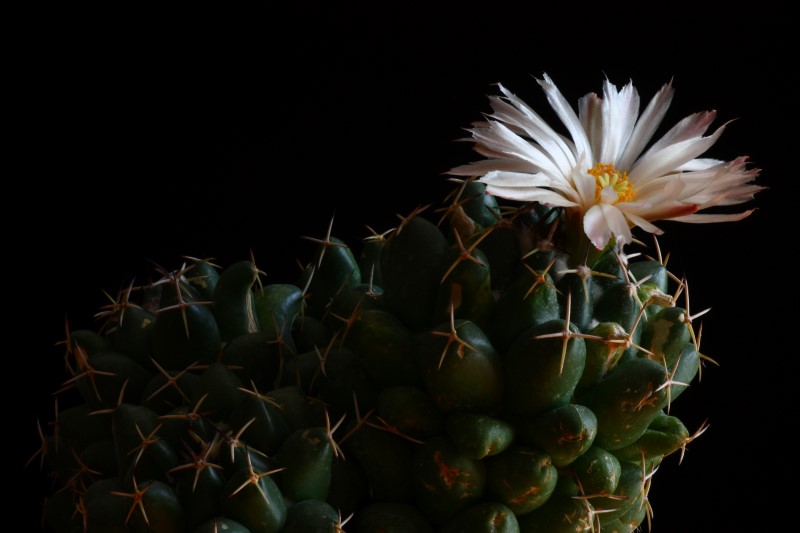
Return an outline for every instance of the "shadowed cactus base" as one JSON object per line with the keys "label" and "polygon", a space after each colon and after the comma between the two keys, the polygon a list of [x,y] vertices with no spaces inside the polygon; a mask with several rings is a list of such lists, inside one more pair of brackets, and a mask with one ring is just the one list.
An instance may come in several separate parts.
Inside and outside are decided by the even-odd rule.
{"label": "shadowed cactus base", "polygon": [[58,533],[144,531],[200,533],[391,532],[632,532],[649,518],[648,490],[664,457],[680,450],[695,437],[669,409],[696,376],[703,362],[689,311],[676,303],[686,284],[666,270],[657,249],[634,260],[610,248],[591,257],[570,257],[561,251],[560,210],[536,205],[500,207],[479,182],[459,181],[442,209],[416,209],[389,232],[370,236],[355,249],[329,234],[315,241],[317,251],[298,278],[269,284],[251,259],[222,268],[195,258],[147,286],[129,287],[99,313],[104,323],[97,331],[69,330],[65,344],[68,375],[59,394],[60,411],[31,461],[41,461],[57,487],[44,504],[46,524]]}

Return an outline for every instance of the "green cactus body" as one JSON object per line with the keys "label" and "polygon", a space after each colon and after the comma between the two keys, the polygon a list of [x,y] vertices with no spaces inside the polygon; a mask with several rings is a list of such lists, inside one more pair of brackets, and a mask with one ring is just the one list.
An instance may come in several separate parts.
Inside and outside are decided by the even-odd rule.
{"label": "green cactus body", "polygon": [[414,447],[412,442],[398,435],[369,425],[350,427],[351,434],[344,446],[346,457],[351,457],[360,467],[364,473],[372,500],[378,502],[399,502],[410,503],[413,499],[413,490],[412,462]]}
{"label": "green cactus body", "polygon": [[285,283],[267,284],[255,293],[254,300],[255,313],[258,323],[258,327],[261,331],[272,332],[275,336],[290,332],[295,319],[302,310],[302,290],[295,285]]}
{"label": "green cactus body", "polygon": [[613,494],[617,487],[621,474],[621,468],[620,461],[616,456],[597,446],[593,446],[574,461],[566,468],[559,473],[559,485],[557,489],[557,493],[577,497],[592,497]]}
{"label": "green cactus body", "polygon": [[515,426],[509,422],[481,414],[473,413],[456,413],[448,416],[445,423],[446,433],[450,440],[462,453],[471,458],[480,459],[501,453],[513,443],[515,438]]}
{"label": "green cactus body", "polygon": [[121,404],[114,410],[112,422],[117,463],[117,470],[123,478],[132,477],[143,480],[160,479],[166,479],[168,471],[177,465],[178,459],[176,452],[169,443],[159,437],[158,433],[161,427],[156,413],[138,405],[128,404]]}
{"label": "green cactus body", "polygon": [[229,533],[251,533],[250,529],[249,529],[240,523],[227,517],[217,517],[203,523],[191,531],[191,533],[218,533],[222,532]]}
{"label": "green cactus body", "polygon": [[646,430],[651,421],[656,417],[665,406],[667,397],[666,387],[663,387],[667,378],[664,367],[648,359],[632,359],[622,364],[595,387],[586,393],[581,402],[594,412],[598,421],[597,444],[610,451],[624,447],[636,441]]}
{"label": "green cactus body", "polygon": [[565,331],[565,322],[559,318],[530,329],[523,333],[504,356],[504,366],[506,379],[505,396],[505,405],[511,412],[520,416],[534,415],[561,405],[567,404],[572,396],[584,369],[586,353],[584,338],[576,337],[564,339],[561,333],[567,331],[568,336],[572,333],[579,333],[571,323]]}
{"label": "green cactus body", "polygon": [[519,518],[520,533],[587,533],[594,530],[594,511],[591,504],[585,500],[571,498],[566,496],[554,495],[549,503],[534,511]]}
{"label": "green cactus body", "polygon": [[175,472],[178,477],[176,484],[176,494],[185,512],[187,530],[192,531],[218,516],[222,513],[222,505],[220,497],[226,481],[219,468],[208,466],[197,460],[202,458],[194,458],[195,463],[187,463],[188,467]]}
{"label": "green cactus body", "polygon": [[505,352],[526,330],[561,317],[556,289],[549,274],[526,271],[519,275],[502,294],[496,305],[496,311],[493,316],[489,331],[493,343],[501,352]]}
{"label": "green cactus body", "polygon": [[341,291],[359,285],[361,281],[361,274],[358,263],[349,247],[341,239],[330,237],[320,243],[318,247],[315,262],[307,268],[297,286],[308,286],[307,291],[309,295],[307,303],[309,313],[316,316],[323,316],[334,298]]}
{"label": "green cactus body", "polygon": [[417,508],[409,504],[403,503],[372,503],[361,509],[355,516],[356,531],[360,533],[434,533],[434,529],[430,523]]}
{"label": "green cactus body", "polygon": [[381,254],[381,270],[386,308],[392,313],[412,331],[416,332],[430,326],[444,264],[448,251],[448,245],[444,236],[436,226],[421,216],[412,214],[390,237]]}
{"label": "green cactus body", "polygon": [[422,389],[409,386],[396,386],[383,389],[377,397],[376,406],[377,414],[390,426],[395,428],[402,434],[419,439],[423,439],[442,434],[444,426],[444,416],[437,408],[433,399]]}
{"label": "green cactus body", "polygon": [[360,313],[353,324],[344,340],[344,345],[354,353],[367,373],[377,385],[383,387],[397,385],[420,385],[421,381],[415,357],[417,343],[407,327],[394,315],[386,311],[378,310],[368,310]]}
{"label": "green cactus body", "polygon": [[436,298],[434,320],[443,321],[448,319],[452,308],[455,317],[469,319],[481,327],[486,328],[493,314],[495,301],[491,289],[491,280],[488,259],[478,247],[472,250],[465,249],[460,242],[457,247],[451,248],[444,262],[448,266],[442,279]]}
{"label": "green cactus body", "polygon": [[150,337],[157,315],[136,305],[126,305],[119,313],[115,319],[115,326],[113,331],[109,336],[114,350],[128,357],[145,368],[151,368],[152,364],[150,360]]}
{"label": "green cactus body", "polygon": [[525,446],[513,446],[503,452],[486,460],[487,478],[487,489],[494,499],[509,507],[518,517],[531,512],[545,504],[554,492],[558,478],[557,470],[548,455],[534,448]]}
{"label": "green cactus body", "polygon": [[126,492],[124,484],[120,478],[112,477],[96,481],[89,486],[79,501],[79,509],[83,509],[88,519],[85,528],[87,532],[96,533],[128,533],[126,518],[130,509],[132,500],[125,496]]}
{"label": "green cactus body", "polygon": [[413,467],[414,475],[415,502],[425,516],[435,525],[444,523],[472,503],[477,502],[486,489],[486,467],[483,462],[466,457],[445,438],[440,437],[429,440],[415,450]]}
{"label": "green cactus body", "polygon": [[258,278],[258,271],[255,265],[250,261],[241,261],[228,267],[222,272],[214,290],[214,311],[219,327],[222,342],[228,342],[241,335],[258,331],[259,323],[256,313],[255,304],[254,286]]}
{"label": "green cactus body", "polygon": [[221,493],[222,509],[225,516],[232,518],[246,527],[253,533],[280,533],[285,523],[287,515],[287,508],[280,490],[271,477],[267,472],[259,472],[245,466],[231,475]]}
{"label": "green cactus body", "polygon": [[275,457],[276,465],[282,470],[279,474],[281,491],[285,498],[297,502],[304,500],[318,500],[323,501],[327,498],[331,480],[332,465],[336,451],[333,444],[324,427],[313,427],[301,430],[297,430],[288,435],[283,442]]}
{"label": "green cactus body", "polygon": [[420,352],[422,372],[426,389],[440,410],[445,413],[464,412],[490,412],[499,405],[502,399],[503,383],[504,378],[501,358],[480,328],[472,322],[459,320],[439,326],[424,338]]}
{"label": "green cactus body", "polygon": [[643,458],[647,461],[671,454],[688,442],[690,438],[689,432],[681,420],[662,412],[657,415],[648,426],[644,433],[633,443],[623,448],[613,451],[614,455],[621,460],[637,462]]}
{"label": "green cactus body", "polygon": [[294,504],[289,507],[287,513],[287,518],[281,533],[335,533],[335,528],[339,521],[338,512],[326,502],[312,499],[308,499]]}
{"label": "green cactus body", "polygon": [[277,533],[353,531],[357,533],[477,533],[576,532],[594,530],[632,532],[648,518],[647,493],[655,467],[694,439],[680,419],[676,401],[697,379],[703,357],[690,315],[672,300],[680,284],[659,260],[630,258],[615,247],[579,254],[559,228],[565,213],[554,206],[500,207],[482,183],[465,180],[437,222],[418,209],[390,231],[366,237],[359,257],[339,238],[314,239],[316,252],[297,280],[262,285],[252,259],[223,268],[199,259],[143,287],[130,287],[97,314],[104,322],[97,330],[74,328],[65,342],[67,375],[60,390],[57,419],[42,425],[42,446],[29,462],[45,464],[56,486],[44,506],[45,521],[56,533],[95,532]]}
{"label": "green cactus body", "polygon": [[519,441],[536,447],[549,455],[554,465],[558,467],[568,465],[590,448],[594,441],[598,430],[597,418],[591,410],[584,406],[571,403],[559,406],[535,416],[518,420],[516,425]]}
{"label": "green cactus body", "polygon": [[611,496],[603,496],[592,499],[592,505],[597,510],[600,523],[604,528],[606,523],[610,523],[618,519],[622,521],[624,516],[632,510],[637,510],[644,506],[644,474],[641,465],[624,461],[620,461],[620,475],[616,490]]}
{"label": "green cactus body", "polygon": [[221,348],[222,341],[218,324],[212,310],[205,304],[200,303],[184,302],[167,307],[159,313],[150,335],[152,355],[164,369],[180,371],[195,363],[209,363],[214,361]]}
{"label": "green cactus body", "polygon": [[520,529],[517,518],[513,511],[503,504],[494,502],[484,502],[470,507],[460,512],[440,529],[441,533],[456,533],[467,531],[478,533],[519,533]]}

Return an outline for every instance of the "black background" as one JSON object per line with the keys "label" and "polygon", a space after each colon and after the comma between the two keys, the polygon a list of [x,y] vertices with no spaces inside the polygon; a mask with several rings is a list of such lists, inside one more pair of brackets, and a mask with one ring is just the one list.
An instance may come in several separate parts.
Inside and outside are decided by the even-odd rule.
{"label": "black background", "polygon": [[782,308],[796,305],[795,236],[797,226],[792,199],[797,172],[794,35],[785,13],[763,7],[743,13],[700,12],[690,6],[655,7],[653,13],[608,13],[600,6],[555,10],[494,4],[445,10],[337,5],[224,10],[92,9],[27,13],[19,19],[20,38],[12,49],[11,139],[3,218],[6,323],[4,392],[7,415],[6,487],[19,495],[20,516],[36,525],[44,489],[35,465],[21,468],[37,446],[36,419],[52,417],[52,393],[64,379],[59,348],[65,316],[73,327],[93,327],[92,314],[105,302],[101,289],[112,292],[150,272],[150,261],[175,269],[183,256],[214,257],[223,265],[253,255],[271,282],[296,279],[295,259],[307,260],[312,246],[299,236],[322,236],[335,213],[334,233],[357,247],[368,225],[383,231],[418,205],[438,201],[449,188],[442,172],[475,158],[467,143],[453,142],[490,107],[486,98],[500,81],[549,119],[553,118],[534,78],[548,72],[571,103],[589,91],[601,91],[605,76],[618,86],[632,79],[645,102],[669,79],[677,92],[665,123],[671,124],[693,112],[717,108],[720,123],[734,121],[707,155],[727,160],[743,154],[764,171],[758,182],[768,187],[753,204],[759,211],[741,223],[700,226],[663,223],[662,247],[672,253],[671,267],[690,279],[693,312],[712,307],[704,318],[703,351],[718,361],[672,408],[693,429],[708,418],[711,428],[690,446],[681,465],[671,456],[655,476],[650,498],[654,511],[654,532],[778,530],[796,520],[789,496],[796,476],[794,426],[798,416],[789,395],[796,378],[796,339]]}

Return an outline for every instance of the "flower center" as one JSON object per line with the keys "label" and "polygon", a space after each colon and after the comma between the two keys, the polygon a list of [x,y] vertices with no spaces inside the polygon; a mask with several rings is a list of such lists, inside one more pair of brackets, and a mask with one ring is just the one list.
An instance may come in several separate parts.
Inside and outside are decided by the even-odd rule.
{"label": "flower center", "polygon": [[611,203],[625,202],[631,200],[635,193],[634,189],[627,176],[626,172],[617,171],[612,164],[606,164],[598,163],[588,170],[589,174],[595,177],[596,183],[595,201],[600,204],[602,197],[602,191],[610,186],[618,198]]}

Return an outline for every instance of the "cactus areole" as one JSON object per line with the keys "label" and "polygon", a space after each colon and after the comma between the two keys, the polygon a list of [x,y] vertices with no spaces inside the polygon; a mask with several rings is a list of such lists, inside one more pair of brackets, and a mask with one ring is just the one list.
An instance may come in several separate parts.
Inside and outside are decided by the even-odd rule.
{"label": "cactus areole", "polygon": [[753,212],[700,214],[703,209],[744,203],[762,188],[752,183],[758,173],[741,157],[728,162],[698,157],[717,140],[725,126],[705,135],[715,113],[691,114],[653,141],[673,94],[666,84],[640,112],[636,87],[604,84],[602,97],[590,92],[574,111],[547,75],[539,82],[568,135],[558,133],[505,87],[491,99],[492,113],[469,131],[482,159],[451,170],[452,193],[439,204],[406,211],[396,226],[352,244],[340,240],[331,223],[298,278],[269,282],[252,259],[220,267],[205,259],[185,258],[176,270],[159,272],[155,283],[128,287],[98,313],[103,323],[97,330],[68,330],[65,342],[67,367],[57,419],[41,426],[42,447],[32,456],[56,481],[44,504],[45,523],[55,532],[303,532],[468,531],[632,531],[649,520],[648,490],[663,459],[683,449],[706,428],[686,428],[672,408],[709,358],[702,351],[685,279],[668,269],[658,246],[635,242],[632,231],[660,234],[654,221],[668,219],[691,223],[739,220]]}

